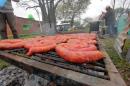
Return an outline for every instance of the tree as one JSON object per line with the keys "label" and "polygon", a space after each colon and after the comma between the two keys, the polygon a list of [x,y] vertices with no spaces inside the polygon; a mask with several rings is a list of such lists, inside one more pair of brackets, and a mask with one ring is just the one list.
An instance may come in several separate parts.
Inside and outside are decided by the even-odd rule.
{"label": "tree", "polygon": [[123,13],[123,11],[126,9],[122,8],[116,8],[115,11],[116,19],[118,20]]}
{"label": "tree", "polygon": [[61,1],[63,0],[20,0],[20,3],[17,5],[20,6],[25,7],[27,9],[31,9],[32,8],[36,10],[37,11],[39,11],[38,8],[40,8],[40,10],[41,11],[36,13],[41,13],[42,17],[42,30],[45,35],[52,35],[56,33],[56,21],[55,12],[56,8],[60,2]]}
{"label": "tree", "polygon": [[62,20],[66,21],[64,20],[70,21],[70,25],[73,26],[74,22],[74,20],[76,17],[80,17],[80,14],[85,11],[85,10],[90,2],[88,1],[90,0],[62,0],[64,1],[60,4],[59,5],[57,9],[58,9],[57,14],[58,15],[57,18],[61,20]]}
{"label": "tree", "polygon": [[[111,0],[111,2],[113,9],[115,9],[116,14],[116,18],[118,21],[118,18],[130,8],[130,0]],[[114,8],[117,7],[118,4],[118,8]]]}
{"label": "tree", "polygon": [[111,0],[112,8],[114,9],[115,8],[116,0]]}
{"label": "tree", "polygon": [[87,22],[88,23],[93,21],[93,19],[88,17],[84,19],[83,22],[86,23]]}
{"label": "tree", "polygon": [[28,17],[29,20],[35,20],[32,14],[29,14]]}

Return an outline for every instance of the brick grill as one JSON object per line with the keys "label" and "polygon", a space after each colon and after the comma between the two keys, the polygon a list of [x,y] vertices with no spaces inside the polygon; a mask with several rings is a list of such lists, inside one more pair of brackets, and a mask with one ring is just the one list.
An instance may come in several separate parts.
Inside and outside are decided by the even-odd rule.
{"label": "brick grill", "polygon": [[[84,84],[82,85],[76,85],[78,86],[82,86],[86,85],[91,86],[126,86],[125,82],[124,82],[119,73],[113,64],[110,58],[102,46],[100,46],[102,43],[99,42],[99,51],[100,50],[105,54],[105,58],[99,61],[94,62],[90,63],[78,64],[70,63],[65,61],[57,55],[55,51],[51,51],[47,53],[36,54],[31,57],[28,57],[26,54],[27,51],[26,50],[22,48],[20,49],[8,50],[4,51],[0,51],[0,57],[4,60],[23,69],[24,69],[31,73],[47,79],[50,78],[50,81],[54,81],[58,78],[56,77],[60,77],[60,80],[65,79],[63,80],[67,80],[70,84],[71,80],[73,83],[73,81],[80,84]],[[73,86],[71,85],[65,85],[68,86]],[[59,82],[58,79],[57,81]]]}

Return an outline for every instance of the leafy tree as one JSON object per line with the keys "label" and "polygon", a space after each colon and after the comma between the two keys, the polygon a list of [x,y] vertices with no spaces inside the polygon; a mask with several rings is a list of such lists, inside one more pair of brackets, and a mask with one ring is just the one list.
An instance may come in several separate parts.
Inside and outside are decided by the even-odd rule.
{"label": "leafy tree", "polygon": [[74,25],[76,26],[80,26],[81,24],[81,22],[79,21],[74,21]]}
{"label": "leafy tree", "polygon": [[29,20],[35,20],[32,14],[29,14],[28,17]]}
{"label": "leafy tree", "polygon": [[63,0],[61,4],[59,4],[58,8],[56,9],[58,9],[56,13],[57,13],[57,17],[58,19],[66,21],[66,20],[69,21],[70,21],[70,25],[73,26],[75,18],[78,17],[80,17],[80,14],[83,13],[89,4],[90,3],[89,0]]}

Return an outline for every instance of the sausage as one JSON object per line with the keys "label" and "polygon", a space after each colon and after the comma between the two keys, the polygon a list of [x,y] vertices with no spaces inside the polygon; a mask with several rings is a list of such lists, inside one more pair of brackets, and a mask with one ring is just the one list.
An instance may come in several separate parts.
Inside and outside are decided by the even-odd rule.
{"label": "sausage", "polygon": [[88,44],[84,43],[80,42],[82,43],[63,43],[59,45],[69,49],[70,50],[76,51],[74,50],[79,51],[93,51],[97,50],[97,47],[96,46],[92,44]]}
{"label": "sausage", "polygon": [[69,38],[70,39],[87,39],[96,40],[97,37],[95,33],[89,33],[91,34],[87,33],[79,33],[75,34],[71,34],[67,35]]}
{"label": "sausage", "polygon": [[103,58],[104,57],[102,52],[101,52],[97,50],[85,50],[82,48],[78,49],[80,48],[75,48],[72,50],[69,45],[68,47],[66,42],[66,44],[64,43],[65,44],[60,44],[56,46],[56,51],[59,56],[65,60],[71,62],[75,63],[79,63],[90,62],[99,60]]}
{"label": "sausage", "polygon": [[96,40],[86,39],[70,39],[66,42],[69,43],[81,43],[81,42],[89,44],[97,44],[97,41]]}
{"label": "sausage", "polygon": [[34,47],[30,47],[28,52],[27,53],[28,56],[31,56],[32,54],[39,53],[47,52],[51,50],[55,49],[56,44],[54,43],[52,43],[52,44],[40,46]]}
{"label": "sausage", "polygon": [[18,42],[20,43],[11,43],[13,44],[9,43],[0,43],[0,48],[2,51],[2,49],[6,50],[10,49],[23,48],[24,45],[23,42]]}
{"label": "sausage", "polygon": [[30,47],[35,47],[42,46],[42,44],[37,41],[28,41],[24,42],[24,48],[27,49],[32,48]]}
{"label": "sausage", "polygon": [[1,40],[0,43],[14,43],[23,42],[23,40],[21,39],[4,39],[6,40]]}

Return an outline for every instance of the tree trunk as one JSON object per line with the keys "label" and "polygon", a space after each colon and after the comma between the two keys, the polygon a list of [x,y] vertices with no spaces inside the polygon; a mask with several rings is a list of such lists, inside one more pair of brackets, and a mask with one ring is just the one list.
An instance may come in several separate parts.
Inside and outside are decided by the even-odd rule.
{"label": "tree trunk", "polygon": [[42,30],[44,35],[55,35],[56,34],[55,25],[54,23],[51,23],[51,26],[50,23],[43,23],[42,26]]}
{"label": "tree trunk", "polygon": [[[53,0],[49,2],[47,1],[49,0],[46,0],[47,8],[48,9],[42,9],[42,8],[46,8],[43,6],[41,7],[42,14],[42,21],[43,19],[42,26],[42,30],[44,35],[52,35],[56,34],[56,24],[55,15],[54,2]],[[43,5],[45,5],[44,2]],[[46,11],[47,11],[47,12],[46,13]]]}
{"label": "tree trunk", "polygon": [[74,22],[75,14],[73,14],[70,22],[71,27],[73,27]]}
{"label": "tree trunk", "polygon": [[114,10],[115,6],[116,1],[114,0],[113,1],[113,8]]}
{"label": "tree trunk", "polygon": [[54,27],[56,33],[56,19],[55,12],[54,1],[51,1],[50,4],[50,18],[51,22],[50,22],[52,26],[53,29]]}

